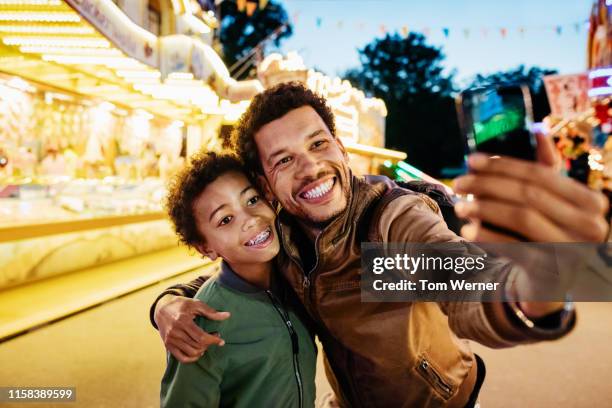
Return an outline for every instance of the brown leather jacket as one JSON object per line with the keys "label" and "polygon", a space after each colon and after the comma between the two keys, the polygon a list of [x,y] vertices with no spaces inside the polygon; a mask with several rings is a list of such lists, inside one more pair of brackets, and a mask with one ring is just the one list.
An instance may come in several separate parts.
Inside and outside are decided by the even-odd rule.
{"label": "brown leather jacket", "polygon": [[[466,339],[470,339],[495,348],[560,337],[570,330],[570,326],[543,331],[516,324],[501,303],[395,303],[362,303],[360,287],[362,233],[373,224],[382,242],[453,242],[461,239],[446,227],[435,202],[422,194],[407,192],[392,200],[383,209],[376,207],[391,185],[379,179],[370,180],[354,177],[349,209],[327,226],[317,238],[313,248],[291,216],[281,211],[276,221],[283,249],[278,258],[279,268],[314,321],[317,333],[324,346],[327,376],[342,406],[367,407],[464,407],[475,385],[477,364]],[[376,206],[374,219],[371,211]]]}

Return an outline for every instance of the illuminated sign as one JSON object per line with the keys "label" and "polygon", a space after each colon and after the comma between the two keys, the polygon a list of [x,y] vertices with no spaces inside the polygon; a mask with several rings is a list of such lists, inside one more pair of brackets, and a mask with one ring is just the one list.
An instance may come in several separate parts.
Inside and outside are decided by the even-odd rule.
{"label": "illuminated sign", "polygon": [[594,70],[589,73],[589,84],[590,89],[588,92],[589,97],[593,97],[604,96],[612,95],[612,68],[604,68],[600,69]]}

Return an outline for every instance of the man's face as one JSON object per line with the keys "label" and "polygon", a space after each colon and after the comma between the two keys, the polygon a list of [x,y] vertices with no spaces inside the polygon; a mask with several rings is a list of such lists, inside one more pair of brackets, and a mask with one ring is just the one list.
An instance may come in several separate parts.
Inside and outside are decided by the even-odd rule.
{"label": "man's face", "polygon": [[350,176],[346,152],[341,142],[331,134],[324,122],[312,107],[304,106],[289,112],[280,118],[265,125],[254,136],[265,177],[259,178],[268,192],[275,196],[286,211],[305,222],[312,224],[327,223],[346,209],[350,192]]}
{"label": "man's face", "polygon": [[213,259],[220,256],[236,270],[242,265],[268,262],[276,256],[280,248],[279,242],[274,227],[275,213],[268,203],[252,185],[243,173],[237,172],[229,172],[220,176],[206,187],[193,203],[193,208],[198,230],[204,239],[204,243],[198,246],[199,252]]}

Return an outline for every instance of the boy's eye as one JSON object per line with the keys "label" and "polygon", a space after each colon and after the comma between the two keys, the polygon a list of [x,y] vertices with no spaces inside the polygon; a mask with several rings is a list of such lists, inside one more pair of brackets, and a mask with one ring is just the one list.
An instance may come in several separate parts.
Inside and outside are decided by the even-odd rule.
{"label": "boy's eye", "polygon": [[229,223],[232,219],[234,217],[228,216],[227,216],[223,218],[219,221],[219,226],[225,225]]}
{"label": "boy's eye", "polygon": [[252,205],[256,204],[260,200],[260,196],[257,195],[251,198],[247,201],[247,205],[251,206]]}

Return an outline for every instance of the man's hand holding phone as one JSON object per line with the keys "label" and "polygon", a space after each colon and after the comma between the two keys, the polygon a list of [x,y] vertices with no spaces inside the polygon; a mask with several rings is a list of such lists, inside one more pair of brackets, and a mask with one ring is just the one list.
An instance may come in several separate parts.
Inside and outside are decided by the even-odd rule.
{"label": "man's hand holding phone", "polygon": [[504,242],[517,241],[517,238],[485,227],[487,223],[500,227],[521,235],[527,240],[537,242],[603,242],[607,237],[609,226],[605,218],[609,206],[608,201],[603,194],[588,189],[585,185],[561,175],[555,169],[557,154],[551,141],[543,135],[537,135],[537,163],[508,157],[489,157],[481,152],[469,156],[469,174],[455,180],[455,192],[462,194],[473,194],[475,198],[472,202],[461,202],[456,205],[456,212],[459,217],[468,218],[476,221],[462,228],[462,235],[471,241]]}

